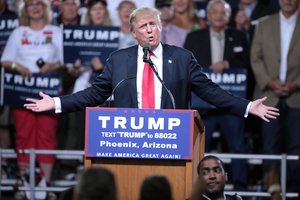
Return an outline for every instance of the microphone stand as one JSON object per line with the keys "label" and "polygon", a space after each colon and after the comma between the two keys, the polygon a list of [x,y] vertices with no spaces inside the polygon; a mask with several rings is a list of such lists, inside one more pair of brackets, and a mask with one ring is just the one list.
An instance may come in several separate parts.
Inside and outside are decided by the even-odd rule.
{"label": "microphone stand", "polygon": [[164,81],[162,80],[157,71],[155,68],[155,64],[152,61],[150,57],[148,58],[143,58],[143,62],[148,63],[149,63],[151,68],[158,79],[167,92],[171,100],[174,111],[176,108],[174,97],[171,92],[166,86]]}

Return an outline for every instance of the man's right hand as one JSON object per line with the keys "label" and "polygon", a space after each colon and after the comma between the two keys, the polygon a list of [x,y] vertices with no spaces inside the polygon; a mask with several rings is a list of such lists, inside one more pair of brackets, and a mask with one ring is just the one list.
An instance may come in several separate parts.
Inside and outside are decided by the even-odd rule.
{"label": "man's right hand", "polygon": [[54,101],[51,97],[47,95],[42,92],[39,92],[39,95],[43,98],[39,100],[37,99],[28,98],[25,100],[32,103],[23,104],[25,105],[23,106],[27,109],[31,110],[35,112],[40,112],[47,111],[55,109],[55,105]]}

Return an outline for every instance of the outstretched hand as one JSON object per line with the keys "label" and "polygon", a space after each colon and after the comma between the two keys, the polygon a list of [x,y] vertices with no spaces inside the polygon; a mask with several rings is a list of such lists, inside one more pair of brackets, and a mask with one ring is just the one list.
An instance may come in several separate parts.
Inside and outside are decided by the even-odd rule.
{"label": "outstretched hand", "polygon": [[39,95],[43,98],[39,100],[37,99],[28,98],[25,100],[32,103],[23,104],[25,105],[23,106],[27,109],[31,110],[35,112],[40,112],[52,110],[55,108],[55,104],[53,99],[49,96],[43,93],[44,92],[39,92]]}
{"label": "outstretched hand", "polygon": [[263,103],[267,98],[268,97],[263,97],[265,98],[258,99],[252,102],[249,112],[254,115],[258,116],[265,121],[267,122],[271,121],[268,119],[276,119],[279,114],[279,109],[272,107],[264,105]]}

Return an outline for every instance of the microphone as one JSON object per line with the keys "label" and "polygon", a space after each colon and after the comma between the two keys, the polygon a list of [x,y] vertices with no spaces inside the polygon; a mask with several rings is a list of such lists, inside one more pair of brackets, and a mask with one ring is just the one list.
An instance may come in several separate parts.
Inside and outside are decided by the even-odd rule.
{"label": "microphone", "polygon": [[150,58],[146,61],[150,64],[151,69],[155,72],[154,73],[160,82],[167,92],[171,100],[174,111],[176,108],[176,106],[173,94],[171,92],[167,87],[165,84],[165,83],[161,78],[158,73],[156,69],[156,66],[155,65]]}
{"label": "microphone", "polygon": [[111,95],[106,101],[107,103],[108,101],[108,105],[106,106],[110,107],[111,101],[115,100],[114,99],[114,94],[116,90],[120,85],[126,81],[131,80],[129,79],[134,79],[137,77],[135,76],[129,76],[125,78],[118,82],[117,84],[113,89]]}
{"label": "microphone", "polygon": [[151,48],[150,43],[149,45],[148,43],[144,45],[143,48],[143,53],[144,51],[143,58],[143,62],[148,62],[149,60],[149,53]]}
{"label": "microphone", "polygon": [[173,109],[177,109],[176,108],[174,97],[171,92],[166,86],[164,82],[159,75],[156,69],[155,69],[156,67],[154,63],[152,61],[149,55],[150,50],[151,48],[150,44],[146,43],[143,47],[143,51],[144,53],[143,58],[143,62],[148,63],[149,63],[151,68],[158,79],[167,92],[170,98],[172,103]]}

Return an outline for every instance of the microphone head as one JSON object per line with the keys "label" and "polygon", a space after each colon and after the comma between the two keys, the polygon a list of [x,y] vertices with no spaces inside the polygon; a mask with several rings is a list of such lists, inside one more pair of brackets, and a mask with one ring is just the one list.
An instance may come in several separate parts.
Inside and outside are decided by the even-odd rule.
{"label": "microphone head", "polygon": [[145,45],[144,43],[143,50],[144,51],[150,51],[151,47],[150,44],[146,43]]}

